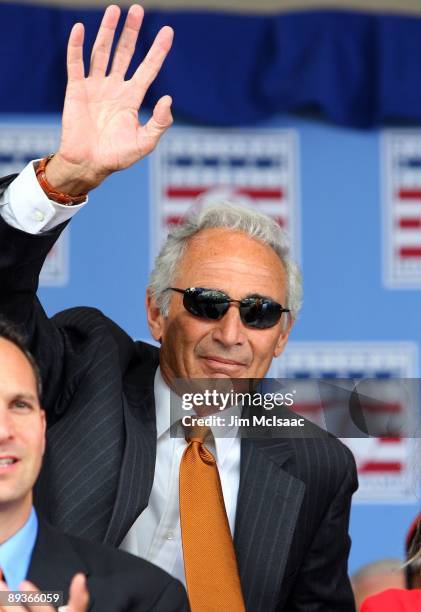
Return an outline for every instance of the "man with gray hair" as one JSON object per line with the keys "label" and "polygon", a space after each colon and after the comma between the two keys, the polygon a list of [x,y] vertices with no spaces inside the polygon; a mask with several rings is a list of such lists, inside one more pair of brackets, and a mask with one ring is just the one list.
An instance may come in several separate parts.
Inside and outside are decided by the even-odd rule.
{"label": "man with gray hair", "polygon": [[73,308],[48,319],[35,294],[42,262],[70,217],[84,204],[86,194],[114,171],[124,169],[150,152],[171,122],[170,98],[161,98],[146,126],[139,126],[136,112],[149,85],[155,77],[171,45],[172,31],[166,27],[159,33],[149,53],[130,80],[124,81],[142,19],[142,9],[135,4],[129,11],[108,76],[106,72],[119,11],[115,5],[107,8],[94,45],[89,76],[85,79],[82,56],[83,28],[78,23],[70,34],[68,53],[68,82],[59,152],[29,166],[17,178],[3,179],[0,206],[0,306],[3,314],[25,329],[45,381],[43,401],[49,424],[47,452],[38,488],[37,505],[52,523],[71,533],[117,546],[152,561],[186,583],[193,612],[350,611],[355,609],[347,573],[349,509],[357,478],[352,454],[334,437],[262,439],[209,436],[205,444],[203,429],[188,433],[186,439],[171,437],[170,392],[178,379],[256,379],[264,377],[273,359],[282,353],[302,300],[299,271],[289,259],[284,236],[276,224],[263,215],[237,206],[219,205],[200,212],[172,231],[157,260],[147,292],[146,307],[150,331],[161,349],[130,339],[119,327],[94,308]]}

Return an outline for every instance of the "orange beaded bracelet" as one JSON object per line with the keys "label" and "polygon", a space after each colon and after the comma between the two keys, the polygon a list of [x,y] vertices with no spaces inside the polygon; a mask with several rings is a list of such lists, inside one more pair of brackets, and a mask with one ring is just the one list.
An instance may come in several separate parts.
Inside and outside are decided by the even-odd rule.
{"label": "orange beaded bracelet", "polygon": [[41,187],[48,197],[50,199],[62,205],[69,206],[82,203],[87,198],[87,193],[74,196],[58,191],[47,182],[45,170],[47,164],[55,154],[51,154],[40,161],[36,170],[36,176]]}

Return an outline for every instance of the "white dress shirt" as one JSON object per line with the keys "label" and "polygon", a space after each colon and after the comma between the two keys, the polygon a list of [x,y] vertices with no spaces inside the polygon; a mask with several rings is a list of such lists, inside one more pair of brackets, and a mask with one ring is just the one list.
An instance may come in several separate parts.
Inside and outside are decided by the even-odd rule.
{"label": "white dress shirt", "polygon": [[[185,583],[185,579],[182,550],[179,508],[179,470],[181,458],[187,445],[185,438],[170,437],[170,426],[179,419],[173,408],[170,415],[170,390],[164,381],[158,368],[155,376],[154,387],[156,411],[157,437],[157,450],[154,480],[148,506],[138,518],[122,542],[120,548],[144,558],[157,565]],[[213,427],[212,432],[216,435],[207,441],[206,445],[215,457],[219,472],[226,510],[232,535],[234,531],[240,469],[240,438],[236,436],[238,428],[224,429]],[[224,410],[224,416],[231,414],[238,409]]]}
{"label": "white dress shirt", "polygon": [[[157,451],[154,480],[148,506],[133,524],[123,541],[120,548],[150,561],[185,583],[179,512],[179,468],[182,455],[187,445],[185,438],[170,437],[170,390],[164,381],[158,367],[154,382],[157,434]],[[31,234],[41,233],[49,230],[69,219],[87,203],[71,206],[64,206],[49,200],[39,185],[31,161],[6,190],[0,200],[0,214],[9,225]],[[206,445],[215,457],[219,472],[225,505],[231,531],[233,535],[234,529],[240,472],[240,440],[237,427],[220,429],[212,427],[213,436]],[[237,407],[224,411],[224,415],[239,414],[241,409]]]}

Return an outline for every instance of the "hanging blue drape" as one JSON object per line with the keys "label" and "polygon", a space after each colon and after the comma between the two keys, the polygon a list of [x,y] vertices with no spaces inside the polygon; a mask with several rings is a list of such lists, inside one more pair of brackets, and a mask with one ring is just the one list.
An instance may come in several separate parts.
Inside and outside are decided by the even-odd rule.
{"label": "hanging blue drape", "polygon": [[[176,32],[175,43],[164,69],[152,88],[146,101],[148,107],[166,92],[174,97],[174,110],[180,118],[206,125],[244,125],[282,113],[310,110],[335,123],[355,127],[368,127],[383,124],[391,120],[421,120],[421,18],[414,15],[325,10],[256,14],[195,11],[191,10],[147,11],[135,60],[139,61],[159,28],[166,23],[173,26]],[[61,112],[64,93],[66,42],[72,23],[83,20],[87,30],[85,54],[87,58],[103,9],[75,9],[26,4],[0,3],[0,56],[2,76],[0,88],[0,113]]]}

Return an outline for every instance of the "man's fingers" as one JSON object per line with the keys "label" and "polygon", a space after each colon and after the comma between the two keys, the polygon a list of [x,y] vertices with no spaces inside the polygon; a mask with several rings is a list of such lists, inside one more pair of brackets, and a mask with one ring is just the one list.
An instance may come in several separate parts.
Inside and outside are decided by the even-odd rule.
{"label": "man's fingers", "polygon": [[107,68],[116,27],[120,16],[120,8],[115,5],[110,5],[106,9],[100,25],[92,51],[91,58],[89,76],[94,77],[100,77],[105,75]]}
{"label": "man's fingers", "polygon": [[84,78],[83,48],[84,36],[84,26],[80,23],[76,23],[72,29],[69,38],[67,50],[67,64],[68,80],[71,81],[79,80]]}
{"label": "man's fingers", "polygon": [[[3,598],[3,593],[7,593],[9,590],[6,584],[3,580],[3,575],[1,569],[0,570],[0,594],[1,592]],[[0,604],[0,612],[7,612],[7,607]],[[6,600],[3,600],[3,603],[6,604]]]}
{"label": "man's fingers", "polygon": [[3,580],[3,576],[0,570],[0,592],[2,593],[2,597],[6,597],[6,600],[2,598],[4,605],[0,605],[0,612],[26,612],[26,610],[23,606],[17,605],[12,605],[10,601],[7,601],[10,590],[7,585]]}
{"label": "man's fingers", "polygon": [[123,30],[119,39],[113,60],[110,74],[118,75],[124,78],[134,52],[138,36],[143,19],[144,13],[143,8],[139,5],[132,5],[129,10],[126,19]]}
{"label": "man's fingers", "polygon": [[71,583],[70,588],[70,596],[68,608],[68,612],[85,612],[88,606],[89,600],[89,595],[86,583],[86,579],[83,574],[79,573],[74,576]]}
{"label": "man's fingers", "polygon": [[159,131],[163,131],[172,125],[173,121],[171,110],[172,103],[172,99],[170,95],[166,95],[160,98],[154,108],[152,116],[146,125],[151,127],[151,129],[155,129]]}
{"label": "man's fingers", "polygon": [[171,110],[172,98],[167,95],[161,98],[157,103],[153,111],[153,115],[145,125],[138,128],[138,136],[139,148],[141,151],[142,157],[152,151],[156,146],[160,138],[168,128],[172,125],[173,121]]}
{"label": "man's fingers", "polygon": [[[26,603],[26,605],[21,609],[30,612],[54,612],[55,608],[51,605],[48,604],[42,605],[39,603],[35,603],[31,605],[30,603]],[[19,588],[21,591],[38,593],[40,592],[38,588],[31,581],[26,580],[20,583]]]}
{"label": "man's fingers", "polygon": [[172,45],[174,34],[173,29],[168,26],[164,26],[158,33],[144,60],[137,69],[131,80],[132,84],[136,89],[135,95],[137,108],[139,107],[149,87],[156,77]]}

